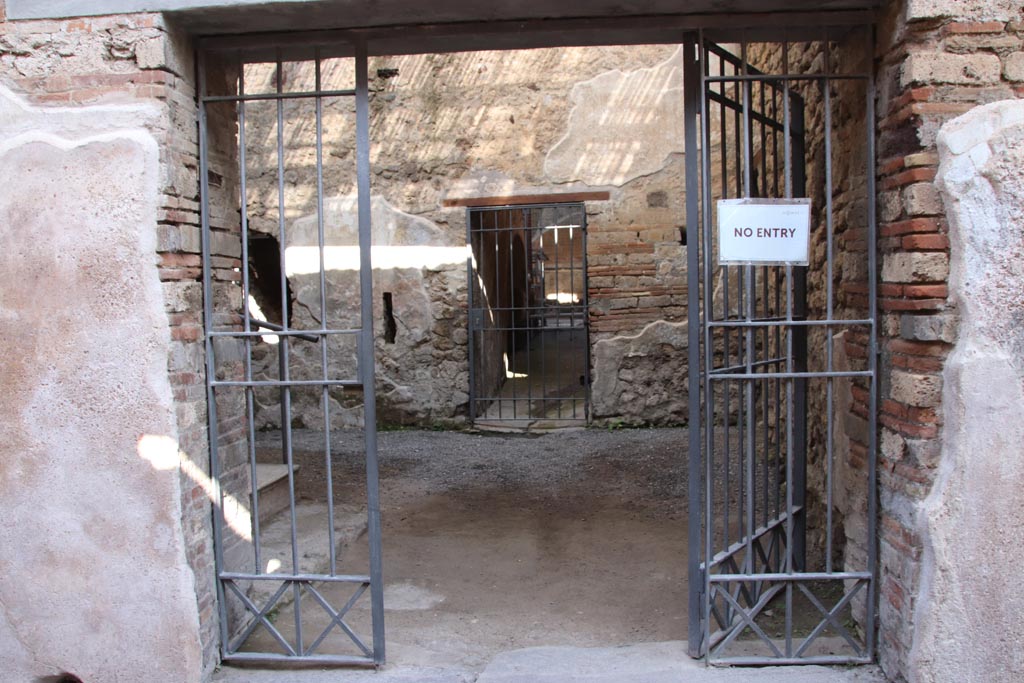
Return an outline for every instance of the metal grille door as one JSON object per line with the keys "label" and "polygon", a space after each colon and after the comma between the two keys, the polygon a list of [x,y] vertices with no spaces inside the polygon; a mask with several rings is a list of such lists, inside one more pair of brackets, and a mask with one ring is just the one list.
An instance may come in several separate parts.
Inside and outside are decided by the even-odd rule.
{"label": "metal grille door", "polygon": [[[272,661],[378,665],[384,662],[384,639],[380,511],[378,497],[370,231],[368,83],[366,45],[338,46],[329,57],[312,48],[291,47],[285,57],[273,47],[251,54],[211,41],[200,55],[199,120],[205,346],[217,591],[223,660],[230,661]],[[261,274],[254,270],[256,243],[262,252],[277,249],[278,262]],[[360,412],[360,423],[340,430],[337,420],[342,408]],[[338,192],[347,192],[348,202],[332,200],[341,208],[330,214],[324,204]],[[328,167],[325,141],[332,140],[331,155],[348,159]],[[257,297],[263,297],[264,315],[254,313]],[[348,549],[362,542],[368,546],[362,555]]]}
{"label": "metal grille door", "polygon": [[468,209],[468,235],[472,250],[469,291],[471,391],[470,416],[478,424],[491,423],[524,427],[586,422],[589,412],[589,357],[586,270],[586,216],[583,203]]}
{"label": "metal grille door", "polygon": [[[837,481],[835,406],[838,382],[848,382],[872,395],[872,409],[866,419],[870,453],[874,453],[876,376],[875,231],[873,204],[873,86],[868,75],[837,72],[832,40],[825,31],[817,41],[795,44],[738,43],[726,49],[693,34],[685,46],[688,227],[690,294],[691,433],[690,440],[690,653],[715,664],[860,663],[873,659],[875,536],[874,465],[871,457],[856,494],[866,500],[865,555],[843,550],[845,538],[836,537],[836,491],[850,495]],[[719,262],[717,201],[738,198],[812,198],[810,265],[724,265]],[[864,165],[853,170],[833,152],[839,131],[832,123],[838,112],[864,125],[854,131],[866,151]],[[839,369],[833,354],[833,336],[844,332],[868,338],[869,356]],[[860,224],[851,225],[848,211],[840,222],[838,203],[848,206],[853,195],[866,209]],[[850,270],[853,258],[840,259],[839,230],[845,246],[857,246],[864,273]],[[835,282],[850,281],[859,298],[836,295]],[[766,73],[749,65],[754,60],[775,71]]]}

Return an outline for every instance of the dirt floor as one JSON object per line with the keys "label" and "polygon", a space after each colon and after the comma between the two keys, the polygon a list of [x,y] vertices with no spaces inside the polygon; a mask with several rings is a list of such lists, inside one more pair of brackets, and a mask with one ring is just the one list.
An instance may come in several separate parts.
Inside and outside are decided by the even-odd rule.
{"label": "dirt floor", "polygon": [[[379,434],[388,661],[397,666],[455,666],[477,671],[502,651],[544,645],[595,647],[686,639],[686,431],[681,429],[577,430],[535,435],[406,431]],[[358,434],[333,435],[335,501],[356,504],[364,499],[362,453]],[[295,433],[298,497],[322,501],[327,482],[322,433]],[[367,565],[366,535],[343,550],[339,572],[365,573]],[[326,612],[310,599],[303,600],[303,627],[307,644],[329,623]],[[359,635],[369,636],[368,598],[364,596],[346,619]],[[296,627],[291,606],[274,613],[274,625],[291,638]],[[344,604],[352,586],[324,587],[323,594],[336,608]],[[335,630],[321,650],[353,652],[343,635]],[[275,648],[273,639],[260,627],[246,649]],[[273,452],[272,436],[260,444],[262,452]]]}

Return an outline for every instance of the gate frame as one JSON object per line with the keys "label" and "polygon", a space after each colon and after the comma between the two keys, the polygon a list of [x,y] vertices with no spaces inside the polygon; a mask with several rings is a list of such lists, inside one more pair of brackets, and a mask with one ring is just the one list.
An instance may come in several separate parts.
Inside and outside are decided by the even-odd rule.
{"label": "gate frame", "polygon": [[[240,92],[230,95],[210,95],[207,86],[207,54],[220,51],[237,52],[239,68],[257,60],[207,38],[197,46],[197,93],[205,377],[211,478],[216,496],[212,506],[213,542],[221,659],[227,662],[291,662],[340,665],[382,666],[385,661],[382,550],[376,420],[370,173],[368,58],[367,42],[357,39],[345,43],[347,56],[354,56],[355,88],[343,91],[325,91],[320,80],[320,61],[328,57],[315,47],[304,51],[304,58],[316,63],[316,85],[313,91],[297,93],[282,91],[281,69],[285,56],[280,48],[276,49],[277,92],[248,96],[244,91],[244,79],[240,78]],[[359,252],[360,324],[358,329],[328,330],[324,284],[321,280],[321,328],[294,330],[289,328],[285,260],[285,237],[282,108],[285,99],[315,99],[317,106],[317,188],[321,279],[324,271],[323,197],[321,107],[324,96],[351,96],[355,98],[356,178]],[[281,258],[282,317],[280,325],[253,319],[243,298],[242,330],[217,327],[213,307],[207,105],[230,102],[239,106],[240,241],[243,296],[249,295],[245,133],[245,102],[254,99],[277,102],[278,193]],[[299,569],[293,453],[291,440],[290,391],[295,386],[338,387],[362,390],[369,558],[368,574],[349,575],[336,572],[332,481],[330,473],[329,418],[324,406],[327,435],[330,574],[305,574]],[[277,387],[282,393],[282,450],[288,477],[292,571],[288,574],[266,573],[261,569],[253,401],[255,387]],[[230,572],[224,568],[224,496],[219,451],[219,429],[216,396],[217,387],[243,388],[246,393],[246,437],[248,441],[255,567],[254,572]],[[289,379],[288,351],[291,337],[320,342],[325,350],[322,379],[296,381]],[[358,342],[357,380],[330,380],[327,374],[326,343],[331,335],[354,335]],[[250,340],[263,334],[261,328],[279,335],[280,376],[276,381],[252,379]],[[215,338],[245,339],[247,358],[245,380],[218,380]],[[331,623],[307,649],[302,635],[301,598],[304,584],[331,618]],[[291,584],[294,596],[297,650],[283,638],[265,617]],[[342,619],[368,588],[370,593],[372,648],[367,648]],[[261,623],[286,650],[287,654],[242,652],[237,650]],[[316,654],[315,650],[336,625],[365,655]],[[346,605],[337,610],[311,586],[321,582],[346,583],[359,586]],[[228,627],[227,586],[239,597],[251,621],[233,641]],[[254,604],[235,584],[262,580],[281,582],[281,586],[263,607]]]}
{"label": "gate frame", "polygon": [[[685,86],[702,78],[693,54],[707,35],[729,33],[777,41],[805,28],[868,26],[873,30],[876,18],[874,9],[842,10],[763,14],[536,20],[470,23],[449,27],[438,25],[204,36],[197,41],[199,55],[206,49],[236,50],[264,56],[275,51],[288,57],[324,47],[323,58],[351,54],[339,45],[354,45],[361,68],[362,105],[357,105],[357,118],[367,119],[366,60],[370,54],[422,54],[481,50],[623,44],[682,43],[684,49],[684,136],[687,160],[685,175],[687,245],[700,245],[701,210],[694,198],[699,196],[697,124],[703,90]],[[867,108],[869,231],[869,316],[872,321],[869,360],[873,381],[870,393],[869,494],[868,510],[869,598],[868,660],[874,659],[875,599],[878,566],[876,531],[877,503],[875,461],[878,381],[877,364],[877,228],[874,207],[876,203],[874,73],[870,71]],[[216,406],[214,399],[213,315],[210,291],[210,250],[206,135],[200,133],[200,170],[205,339],[211,471],[217,471]],[[361,293],[372,302],[369,235],[369,142],[367,121],[357,138],[361,277],[367,279]],[[700,539],[701,470],[693,455],[701,452],[701,430],[690,429],[689,527],[691,548],[688,570],[692,587],[704,584],[699,551],[693,552],[694,539]],[[700,255],[695,247],[687,251],[689,368],[700,368],[701,329],[700,310]],[[384,662],[383,597],[381,587],[380,520],[379,501],[374,494],[369,525],[377,530],[377,551],[371,550],[371,574],[374,617],[374,665]],[[361,363],[364,397],[374,398],[372,307],[363,306],[361,356],[369,349],[370,363]],[[219,576],[223,565],[222,521],[217,500],[213,512],[218,610],[223,616],[224,594]],[[702,424],[700,401],[702,377],[693,371],[688,376],[690,425]],[[702,630],[700,600],[689,600],[691,656],[701,656],[693,649],[694,635]],[[377,487],[376,434],[367,437],[368,473],[373,472],[375,495]],[[367,425],[373,424],[374,400],[366,401]],[[198,94],[200,125],[205,125],[205,100]],[[227,648],[226,623],[221,619],[221,648]],[[206,75],[201,58],[197,61],[200,84]],[[214,476],[214,487],[220,492],[219,480]],[[346,659],[343,664],[366,663]],[[242,658],[225,656],[225,661]]]}
{"label": "gate frame", "polygon": [[[877,622],[876,602],[878,574],[876,449],[877,445],[878,368],[877,251],[875,117],[875,78],[870,66],[866,74],[832,74],[828,64],[829,21],[826,13],[816,35],[797,37],[789,31],[781,43],[784,51],[790,42],[824,40],[826,61],[823,74],[789,74],[786,56],[781,74],[752,75],[747,72],[746,51],[747,42],[780,42],[769,32],[744,29],[688,32],[684,39],[684,102],[688,286],[688,385],[689,389],[688,572],[689,590],[688,651],[691,657],[704,659],[706,664],[758,665],[871,663],[875,658]],[[797,411],[795,431],[799,448],[805,448],[806,402],[799,387],[814,377],[827,380],[827,525],[827,572],[809,573],[801,560],[804,529],[787,520],[785,531],[791,569],[787,572],[748,575],[751,581],[783,581],[787,591],[786,651],[779,657],[748,656],[714,660],[711,639],[711,574],[703,568],[712,553],[711,533],[713,510],[704,489],[711,465],[713,409],[706,405],[711,387],[705,357],[711,326],[706,308],[711,299],[706,291],[701,302],[701,289],[711,281],[706,270],[714,258],[704,252],[710,247],[711,209],[705,204],[713,197],[708,172],[710,157],[707,113],[708,83],[716,81],[703,73],[707,44],[741,42],[742,76],[732,78],[734,82],[780,81],[786,94],[793,80],[815,80],[824,84],[826,180],[825,192],[828,248],[827,314],[825,320],[803,321],[795,309],[802,297],[791,298],[789,321],[781,323],[790,331],[789,372],[775,374],[788,381],[789,416]],[[828,86],[832,81],[861,80],[866,83],[864,118],[867,150],[866,171],[868,287],[867,319],[853,321],[833,317],[832,240],[831,106]],[[831,566],[833,377],[868,377],[869,381],[867,504],[867,570],[863,572],[835,572]],[[860,657],[804,657],[799,653],[815,639],[830,618],[828,614],[794,656],[792,626],[789,614],[793,584],[814,579],[855,581],[854,589],[846,593],[837,610],[866,582],[865,651]],[[806,329],[811,325],[823,326],[828,330],[862,322],[870,329],[866,372],[834,372],[830,341],[826,372],[807,372]],[[745,196],[750,197],[750,116],[748,112],[744,122]],[[788,471],[804,493],[806,458],[797,453],[797,469],[792,455],[786,458]],[[787,266],[787,288],[805,286],[807,268]],[[871,57],[875,42],[873,18],[860,24],[870,36],[865,52]],[[795,507],[791,486],[787,485],[786,518],[792,521]],[[757,616],[743,615],[744,622],[730,624],[730,633],[742,632]],[[795,185],[804,178],[787,178],[786,197],[796,197]],[[750,109],[750,87],[745,88],[744,112]],[[787,128],[790,124],[789,95],[785,95]],[[792,155],[787,138],[785,154]]]}

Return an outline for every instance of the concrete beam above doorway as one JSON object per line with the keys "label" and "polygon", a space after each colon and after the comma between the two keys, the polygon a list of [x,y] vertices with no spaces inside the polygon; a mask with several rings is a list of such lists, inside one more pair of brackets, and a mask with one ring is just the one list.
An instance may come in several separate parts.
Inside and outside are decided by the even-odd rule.
{"label": "concrete beam above doorway", "polygon": [[372,27],[425,24],[583,18],[619,18],[623,17],[815,11],[862,9],[879,5],[881,0],[772,0],[767,3],[756,0],[690,0],[682,4],[673,0],[580,0],[569,3],[551,3],[545,0],[495,0],[486,4],[468,0],[437,0],[431,3],[411,3],[404,0],[381,0],[372,4],[355,0],[290,0],[286,2],[261,0],[7,0],[6,9],[8,20],[106,15],[139,12],[172,12],[185,27],[197,33],[235,33],[240,32]]}

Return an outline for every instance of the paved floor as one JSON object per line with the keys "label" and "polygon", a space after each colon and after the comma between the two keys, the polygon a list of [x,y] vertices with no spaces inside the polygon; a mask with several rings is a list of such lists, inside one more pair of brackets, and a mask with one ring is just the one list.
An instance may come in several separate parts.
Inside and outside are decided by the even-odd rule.
{"label": "paved floor", "polygon": [[825,667],[709,668],[687,657],[683,642],[674,641],[612,648],[543,647],[514,650],[498,654],[479,674],[464,670],[420,667],[386,667],[379,672],[351,670],[262,671],[228,668],[221,669],[213,679],[219,683],[549,683],[882,683],[886,680],[877,667]]}

